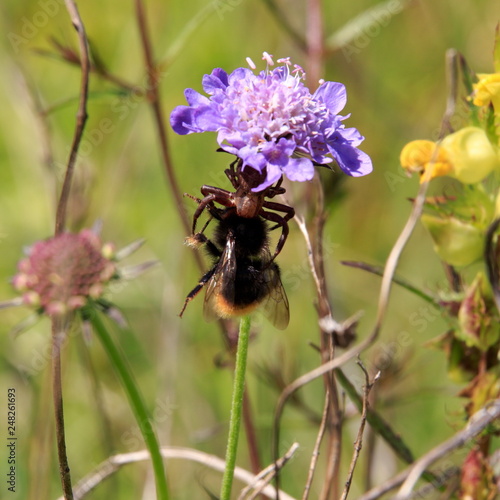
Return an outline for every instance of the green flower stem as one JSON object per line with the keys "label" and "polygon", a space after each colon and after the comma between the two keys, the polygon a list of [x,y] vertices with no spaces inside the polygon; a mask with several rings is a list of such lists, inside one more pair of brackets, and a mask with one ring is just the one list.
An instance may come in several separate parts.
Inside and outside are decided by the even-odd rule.
{"label": "green flower stem", "polygon": [[89,316],[92,325],[113,365],[117,372],[128,398],[131,407],[140,429],[147,448],[150,454],[156,483],[157,500],[168,500],[169,496],[163,460],[155,433],[153,429],[149,424],[152,420],[150,416],[141,393],[128,366],[122,354],[115,344],[104,324],[96,311],[90,311]]}
{"label": "green flower stem", "polygon": [[241,319],[238,340],[233,388],[231,411],[226,456],[226,460],[225,469],[222,481],[220,500],[229,500],[230,498],[235,467],[240,426],[241,422],[243,399],[245,383],[245,376],[248,348],[250,328],[250,317],[246,316]]}

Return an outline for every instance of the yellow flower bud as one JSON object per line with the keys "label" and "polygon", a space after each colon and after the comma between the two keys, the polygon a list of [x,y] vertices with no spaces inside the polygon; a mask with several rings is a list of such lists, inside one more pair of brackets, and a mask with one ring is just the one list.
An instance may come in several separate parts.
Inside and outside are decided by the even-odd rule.
{"label": "yellow flower bud", "polygon": [[473,97],[473,104],[477,106],[485,106],[492,103],[495,110],[498,114],[500,111],[500,73],[496,73],[492,74],[478,74],[479,82],[473,85],[474,90]]}
{"label": "yellow flower bud", "polygon": [[415,140],[405,145],[400,155],[400,162],[403,168],[411,173],[416,172],[420,174],[422,183],[435,177],[447,175],[451,170],[452,167],[448,160],[446,152],[435,143],[427,140]]}
{"label": "yellow flower bud", "polygon": [[423,214],[420,219],[424,225],[429,231],[434,242],[434,249],[440,258],[447,263],[453,266],[466,266],[480,259],[483,253],[484,239],[484,232],[479,228],[452,217],[442,218],[427,214]]}
{"label": "yellow flower bud", "polygon": [[500,160],[497,147],[492,145],[484,131],[477,127],[469,126],[445,137],[441,143],[441,147],[445,152],[452,166],[452,171],[448,174],[466,184],[478,183],[482,180],[494,170],[500,168]]}

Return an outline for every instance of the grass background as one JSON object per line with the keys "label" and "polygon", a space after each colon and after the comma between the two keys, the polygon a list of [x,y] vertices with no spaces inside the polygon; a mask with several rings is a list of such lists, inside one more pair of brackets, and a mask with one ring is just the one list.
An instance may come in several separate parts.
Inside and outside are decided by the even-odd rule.
{"label": "grass background", "polygon": [[[134,281],[112,289],[109,298],[120,307],[130,322],[130,331],[115,333],[153,410],[162,443],[196,448],[219,456],[224,455],[231,386],[231,370],[221,369],[215,361],[227,359],[217,326],[202,322],[202,298],[191,303],[182,321],[177,316],[185,296],[200,277],[191,251],[183,245],[184,233],[165,181],[156,135],[147,102],[93,75],[87,127],[78,164],[71,214],[74,230],[103,219],[103,239],[121,247],[141,236],[148,242],[127,264],[157,258],[162,265]],[[343,260],[361,260],[374,264],[383,264],[410,211],[409,198],[415,195],[419,181],[404,177],[399,170],[398,153],[409,139],[436,137],[446,100],[445,53],[450,47],[461,51],[476,72],[491,72],[494,31],[500,12],[497,0],[421,1],[402,4],[396,1],[385,5],[401,11],[372,26],[326,59],[324,79],[343,82],[348,89],[347,126],[356,126],[366,138],[361,148],[373,157],[374,172],[367,177],[342,179],[342,196],[328,196],[334,173],[322,175],[330,214],[325,233],[329,287],[336,316],[340,321],[360,310],[364,311],[358,334],[365,337],[373,326],[380,279],[339,264]],[[9,282],[24,247],[53,233],[56,184],[61,180],[73,132],[80,77],[79,68],[39,53],[52,50],[51,37],[76,49],[76,37],[63,4],[59,0],[2,2],[0,49],[0,299],[14,297]],[[149,0],[146,4],[156,58],[164,62],[161,87],[165,117],[175,105],[184,104],[183,88],[201,89],[201,76],[219,66],[230,72],[251,57],[257,63],[263,50],[307,67],[304,56],[261,1],[186,2]],[[418,457],[461,427],[459,388],[447,379],[444,354],[424,348],[423,343],[447,329],[439,314],[404,290],[395,287],[380,341],[363,357],[369,368],[377,355],[391,352],[395,355],[378,390],[377,406]],[[2,480],[0,497],[16,499],[53,499],[60,494],[50,393],[49,324],[45,319],[16,339],[8,331],[29,313],[21,307],[0,312],[0,439],[6,439],[6,388],[17,388],[17,493],[10,494]],[[75,331],[63,354],[64,382],[68,451],[74,482],[111,454],[142,449],[139,433],[115,376],[97,341],[87,342]],[[304,242],[295,224],[279,260],[291,308],[291,326],[282,333],[263,323],[250,346],[248,384],[263,463],[270,462],[270,430],[277,392],[261,373],[272,369],[288,381],[318,365],[317,354],[308,344],[318,342],[313,285],[307,266]],[[144,89],[145,73],[132,2],[86,0],[78,5],[91,43],[112,73]],[[171,152],[181,190],[196,195],[201,184],[227,185],[219,179],[228,159],[217,153],[213,133],[179,137],[169,130]],[[283,474],[284,489],[296,498],[301,495],[317,430],[300,411],[289,407],[283,420],[282,450],[297,440],[302,447]],[[403,256],[399,272],[423,289],[445,289],[444,275],[427,234],[419,225]],[[218,492],[220,475],[186,462],[172,461],[167,464],[174,499],[209,498],[202,488]],[[112,497],[126,500],[140,498],[149,469],[141,464],[128,467],[87,497],[94,500]],[[370,0],[323,2],[325,36],[329,36],[378,3]],[[34,96],[49,110],[50,138],[56,164],[57,179],[44,167],[45,139],[34,109]],[[372,474],[376,483],[394,474],[401,465],[382,445]],[[294,28],[304,34],[305,2],[279,1]],[[207,15],[173,59],[167,59],[185,26],[204,10]],[[320,414],[324,395],[320,380],[300,391],[305,402]],[[347,467],[357,426],[355,418],[346,426],[344,460]],[[249,468],[245,440],[241,440],[238,465]],[[0,442],[0,477],[8,471],[5,447]],[[362,460],[351,497],[362,492]],[[321,463],[311,498],[318,494],[322,476]],[[192,201],[185,200],[190,215],[194,209]],[[354,364],[347,369],[359,381]]]}

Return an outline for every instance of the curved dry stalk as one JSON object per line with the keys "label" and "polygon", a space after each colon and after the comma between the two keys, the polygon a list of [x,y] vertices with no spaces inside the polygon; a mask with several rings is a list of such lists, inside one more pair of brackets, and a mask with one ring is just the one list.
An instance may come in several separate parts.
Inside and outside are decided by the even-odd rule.
{"label": "curved dry stalk", "polygon": [[[161,77],[154,59],[153,50],[144,7],[143,0],[134,0],[136,14],[145,64],[148,77],[146,96],[152,109],[159,140],[162,158],[171,194],[174,200],[186,234],[191,234],[191,226],[184,206],[181,192],[175,175],[172,161],[170,156],[165,123],[164,116],[161,105],[161,101],[159,88]],[[196,257],[202,268],[201,258],[197,252]]]}
{"label": "curved dry stalk", "polygon": [[[434,448],[409,467],[392,478],[382,485],[376,487],[362,495],[358,500],[376,500],[391,490],[404,483],[397,495],[391,500],[399,500],[412,498],[413,495],[412,490],[416,482],[426,469],[435,461],[465,444],[471,439],[481,432],[488,426],[500,417],[500,397],[474,414],[466,428],[460,431],[443,443]],[[445,471],[442,477],[448,478],[455,474],[453,468]],[[443,481],[438,476],[436,482],[431,484],[443,485]]]}
{"label": "curved dry stalk", "polygon": [[[74,490],[74,500],[81,500],[89,493],[95,489],[99,484],[126,465],[142,461],[150,460],[150,456],[147,450],[140,451],[115,455],[110,457],[99,465],[90,473],[76,484]],[[202,464],[211,469],[219,472],[223,472],[225,468],[225,462],[219,457],[196,450],[188,448],[176,447],[163,447],[160,452],[165,459],[179,459],[186,460]],[[237,479],[247,484],[253,484],[256,480],[256,476],[244,469],[237,466],[234,474]],[[260,492],[269,498],[274,498],[276,490],[273,486],[268,485]],[[283,500],[295,500],[294,498],[282,491],[279,492]],[[56,500],[64,500],[64,497],[60,497]],[[274,464],[272,464],[271,468],[274,468]]]}
{"label": "curved dry stalk", "polygon": [[[84,26],[74,0],[65,0],[66,8],[70,16],[73,25],[78,34],[79,45],[81,54],[81,85],[78,109],[76,119],[75,131],[56,213],[55,232],[56,236],[62,233],[65,228],[68,202],[70,193],[73,174],[79,147],[87,118],[87,106],[90,62],[89,64],[88,43]],[[61,370],[61,346],[65,338],[67,318],[52,318],[52,384],[59,466],[59,470],[63,492],[66,500],[73,500],[72,484],[66,449],[64,419]]]}
{"label": "curved dry stalk", "polygon": [[379,294],[378,308],[375,325],[369,336],[357,345],[347,351],[340,356],[325,363],[298,378],[287,386],[282,392],[278,400],[273,426],[274,440],[273,439],[274,454],[278,448],[280,420],[286,403],[295,392],[305,385],[329,372],[338,368],[361,353],[376,341],[386,313],[392,281],[401,254],[413,231],[422,211],[429,182],[423,182],[420,186],[418,194],[413,205],[412,211],[406,224],[391,251],[386,263]]}
{"label": "curved dry stalk", "polygon": [[354,444],[354,450],[347,477],[344,489],[340,500],[346,500],[348,496],[356,463],[357,463],[362,446],[363,435],[367,417],[369,402],[369,394],[375,382],[380,378],[381,372],[377,372],[372,381],[370,381],[369,375],[362,363],[358,359],[358,364],[364,373],[365,377],[365,384],[363,394],[363,406],[360,424],[356,440]]}
{"label": "curved dry stalk", "polygon": [[310,465],[308,475],[304,489],[302,500],[307,500],[309,496],[310,488],[311,488],[318,459],[320,454],[319,450],[324,434],[326,430],[326,425],[329,407],[329,394],[327,389],[325,396],[324,408],[323,412],[320,426],[317,437],[311,457]]}
{"label": "curved dry stalk", "polygon": [[274,462],[255,476],[255,481],[243,489],[239,495],[238,500],[249,500],[253,500],[262,493],[264,489],[272,480],[275,476],[276,472],[282,469],[291,458],[292,458],[299,447],[299,443],[293,443],[289,450],[276,462]]}
{"label": "curved dry stalk", "polygon": [[307,49],[307,68],[306,72],[308,81],[308,87],[312,89],[316,88],[321,77],[324,73],[323,68],[324,41],[322,7],[320,0],[308,0],[306,9],[307,15],[306,37]]}
{"label": "curved dry stalk", "polygon": [[52,364],[51,368],[52,388],[54,409],[59,470],[62,488],[65,500],[74,500],[70,471],[66,449],[63,397],[62,388],[61,363],[61,350],[66,336],[67,328],[67,317],[61,318],[52,318]]}
{"label": "curved dry stalk", "polygon": [[409,468],[406,479],[397,494],[392,500],[408,500],[411,498],[413,489],[422,474],[432,463],[465,444],[480,433],[491,423],[500,417],[500,397],[475,413],[471,418],[466,428],[456,434],[451,438],[441,444],[424,455]]}
{"label": "curved dry stalk", "polygon": [[60,197],[56,215],[55,234],[58,235],[64,230],[66,219],[67,205],[71,187],[71,183],[73,175],[79,147],[87,119],[87,106],[89,82],[90,66],[88,43],[84,25],[78,11],[78,8],[73,0],[65,0],[66,7],[71,19],[73,25],[78,34],[81,66],[81,85],[78,109],[76,117],[76,123],[74,135]]}
{"label": "curved dry stalk", "polygon": [[[401,255],[419,219],[424,207],[429,181],[428,179],[421,183],[408,220],[391,250],[385,265],[381,283],[375,324],[369,336],[357,345],[347,351],[337,358],[329,360],[320,366],[296,379],[283,390],[277,403],[273,425],[273,452],[275,457],[278,447],[280,422],[284,407],[289,398],[299,389],[310,382],[339,367],[358,355],[373,344],[377,339],[387,310],[390,292],[397,266]],[[450,121],[455,109],[458,92],[458,70],[459,54],[454,50],[449,50],[446,55],[449,84],[449,92],[445,111],[442,119],[439,140],[443,137],[450,128]],[[437,147],[430,161],[430,168],[434,164],[437,153]],[[316,275],[314,280],[318,283]]]}

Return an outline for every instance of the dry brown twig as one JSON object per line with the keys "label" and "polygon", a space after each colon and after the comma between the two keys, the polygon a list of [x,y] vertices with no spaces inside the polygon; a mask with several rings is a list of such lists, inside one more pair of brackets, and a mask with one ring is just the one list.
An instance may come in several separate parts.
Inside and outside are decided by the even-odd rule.
{"label": "dry brown twig", "polygon": [[293,443],[289,450],[276,462],[274,462],[256,475],[254,481],[241,491],[238,500],[253,500],[263,492],[264,488],[272,481],[275,476],[277,471],[281,470],[291,458],[292,458],[299,447],[298,443]]}
{"label": "dry brown twig", "polygon": [[[147,450],[114,455],[110,457],[99,465],[91,472],[77,483],[74,489],[74,500],[81,500],[98,486],[102,482],[128,464],[149,460],[150,456]],[[186,460],[202,464],[211,469],[223,473],[225,466],[224,460],[216,456],[192,449],[179,447],[163,447],[161,450],[162,456],[166,459],[177,459]],[[240,467],[235,467],[235,478],[247,484],[256,484],[257,478],[251,473]],[[270,498],[274,498],[276,490],[272,485],[266,485],[260,493]],[[298,446],[295,442],[285,456],[283,457],[285,461],[290,459]],[[285,500],[295,500],[294,498],[282,491],[280,496]],[[271,472],[275,469],[273,464],[265,470]],[[64,500],[64,497],[60,497],[56,500]]]}
{"label": "dry brown twig", "polygon": [[[81,56],[81,83],[79,103],[77,112],[75,129],[62,188],[57,208],[55,226],[55,236],[61,234],[65,230],[68,203],[73,175],[79,147],[87,119],[87,107],[90,65],[89,60],[88,43],[83,22],[79,14],[77,6],[73,0],[65,0],[66,7],[74,27],[77,32]],[[61,346],[65,338],[68,325],[68,318],[52,318],[52,382],[56,429],[60,478],[65,499],[73,500],[70,470],[66,450],[64,418],[61,371]]]}
{"label": "dry brown twig", "polygon": [[425,181],[421,185],[408,220],[390,253],[385,268],[380,289],[377,315],[375,325],[369,336],[361,342],[338,357],[329,361],[301,376],[291,383],[282,391],[277,404],[273,426],[275,451],[279,442],[279,431],[281,416],[287,401],[295,392],[305,385],[331,371],[340,367],[358,355],[374,343],[377,338],[383,322],[387,308],[392,281],[400,256],[418,221],[424,205],[428,185]]}
{"label": "dry brown twig", "polygon": [[87,108],[90,67],[88,42],[83,22],[79,14],[77,6],[73,0],[65,0],[66,7],[70,16],[73,25],[78,35],[80,53],[81,69],[81,83],[79,103],[76,118],[76,123],[73,140],[70,152],[56,215],[56,224],[55,231],[56,235],[60,234],[65,228],[67,205],[71,187],[71,183],[73,175],[79,147],[87,119]]}
{"label": "dry brown twig", "polygon": [[324,408],[321,421],[320,426],[317,437],[311,457],[310,465],[308,475],[303,493],[302,500],[308,500],[309,494],[318,460],[321,451],[319,451],[324,434],[325,433],[329,407],[329,395],[328,390],[325,394],[325,401]]}
{"label": "dry brown twig", "polygon": [[411,498],[413,489],[422,474],[432,463],[465,444],[481,432],[492,422],[500,418],[500,397],[475,413],[470,419],[468,424],[465,429],[457,433],[452,437],[427,453],[418,460],[409,468],[407,476],[398,493],[393,500],[408,500]]}
{"label": "dry brown twig", "polygon": [[[313,185],[316,202],[313,220],[310,231],[303,217],[296,215],[295,219],[303,235],[306,245],[309,264],[316,287],[316,304],[319,320],[321,347],[320,351],[323,364],[334,358],[335,348],[340,337],[344,333],[337,322],[333,321],[333,314],[329,298],[324,263],[323,239],[324,227],[327,217],[324,205],[324,192],[318,176],[316,174]],[[324,485],[319,497],[320,500],[326,500],[330,495],[331,490],[338,484],[342,436],[342,412],[340,408],[338,391],[336,382],[332,372],[323,374],[325,388],[325,392],[329,394],[329,410],[327,414],[327,427],[330,431],[330,438],[328,444],[328,454]],[[325,322],[323,318],[332,318],[332,322]]]}
{"label": "dry brown twig", "polygon": [[369,404],[369,394],[375,382],[380,378],[381,372],[379,371],[376,373],[372,381],[370,381],[369,375],[366,369],[359,359],[358,364],[364,373],[365,377],[365,384],[363,392],[363,406],[360,424],[356,440],[354,444],[354,450],[347,477],[344,489],[341,496],[340,500],[346,500],[348,496],[356,463],[357,463],[362,446],[363,435],[366,423]]}
{"label": "dry brown twig", "polygon": [[[425,203],[429,181],[428,179],[421,183],[410,214],[408,220],[391,250],[385,265],[381,283],[375,324],[369,336],[355,346],[345,352],[340,356],[330,360],[298,378],[287,386],[282,392],[277,403],[273,425],[273,431],[274,437],[273,442],[274,450],[278,450],[280,421],[285,406],[289,398],[298,390],[305,385],[331,371],[340,367],[358,355],[373,344],[377,339],[386,314],[392,283],[400,257],[420,217]],[[454,113],[458,86],[457,67],[457,60],[458,54],[454,51],[450,51],[446,54],[450,91],[442,121],[440,135],[440,141],[449,129],[451,117]],[[434,156],[430,162],[431,167],[435,160]],[[434,155],[438,152],[436,147]]]}
{"label": "dry brown twig", "polygon": [[[360,497],[359,500],[376,500],[392,489],[402,485],[397,495],[392,498],[392,500],[408,500],[413,497],[413,489],[416,483],[425,470],[433,463],[438,460],[464,445],[480,433],[491,424],[500,418],[500,397],[478,411],[471,418],[466,428],[458,432],[448,440],[442,443],[431,450],[409,467],[385,483],[371,490]],[[455,469],[450,469],[445,472],[444,477],[447,478],[454,476]],[[444,484],[440,480],[439,485]]]}

